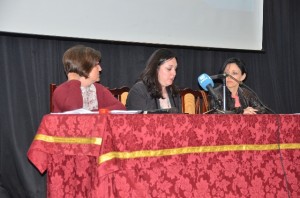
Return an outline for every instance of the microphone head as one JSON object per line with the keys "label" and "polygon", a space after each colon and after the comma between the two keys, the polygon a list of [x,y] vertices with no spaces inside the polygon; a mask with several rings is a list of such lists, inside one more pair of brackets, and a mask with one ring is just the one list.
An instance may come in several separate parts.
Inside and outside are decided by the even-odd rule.
{"label": "microphone head", "polygon": [[210,85],[213,87],[214,87],[214,84],[211,78],[205,73],[201,74],[198,78],[198,82],[201,87],[206,91],[208,91],[207,86]]}

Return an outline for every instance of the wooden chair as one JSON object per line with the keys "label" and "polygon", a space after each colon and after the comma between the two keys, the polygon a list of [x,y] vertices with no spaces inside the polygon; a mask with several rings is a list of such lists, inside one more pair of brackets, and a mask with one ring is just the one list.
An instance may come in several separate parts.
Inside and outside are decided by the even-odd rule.
{"label": "wooden chair", "polygon": [[183,113],[194,114],[200,114],[207,111],[208,109],[208,105],[207,96],[206,92],[205,92],[201,90],[193,90],[189,88],[186,88],[179,90],[182,102],[182,111]]}
{"label": "wooden chair", "polygon": [[128,93],[130,89],[129,87],[123,86],[124,87],[109,89],[111,91],[112,95],[113,95],[124,105],[126,105],[126,101],[127,99]]}
{"label": "wooden chair", "polygon": [[203,90],[198,90],[197,89],[198,93],[199,91],[202,97],[200,100],[200,104],[201,108],[200,106],[201,110],[200,113],[203,113],[208,111],[209,109],[209,101],[207,92],[206,92]]}
{"label": "wooden chair", "polygon": [[50,85],[50,112],[53,112],[54,109],[52,99],[54,90],[56,89],[57,85],[52,83]]}

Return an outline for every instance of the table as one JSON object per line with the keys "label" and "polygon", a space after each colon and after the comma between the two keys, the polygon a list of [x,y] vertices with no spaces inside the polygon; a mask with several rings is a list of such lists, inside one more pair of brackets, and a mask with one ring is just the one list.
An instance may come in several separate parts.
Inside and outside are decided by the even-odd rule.
{"label": "table", "polygon": [[97,115],[56,115],[50,114],[44,116],[36,135],[28,152],[28,157],[41,173],[47,171],[47,197],[289,197],[300,197],[300,115],[188,115],[184,114],[120,115],[105,114]]}

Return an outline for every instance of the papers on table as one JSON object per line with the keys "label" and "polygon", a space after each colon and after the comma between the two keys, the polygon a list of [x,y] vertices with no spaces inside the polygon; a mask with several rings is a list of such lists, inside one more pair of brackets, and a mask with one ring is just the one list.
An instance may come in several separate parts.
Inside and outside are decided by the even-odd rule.
{"label": "papers on table", "polygon": [[110,114],[137,114],[142,113],[142,110],[112,110],[111,109]]}
{"label": "papers on table", "polygon": [[[99,114],[99,112],[97,111],[92,111],[81,108],[82,109],[79,109],[68,111],[57,113],[50,113],[53,114]],[[112,111],[108,111],[108,113],[113,114],[137,114],[142,113],[142,110],[110,110]]]}
{"label": "papers on table", "polygon": [[95,111],[91,111],[86,109],[80,108],[81,109],[70,110],[72,111],[67,111],[59,113],[50,113],[53,114],[99,114],[99,112]]}

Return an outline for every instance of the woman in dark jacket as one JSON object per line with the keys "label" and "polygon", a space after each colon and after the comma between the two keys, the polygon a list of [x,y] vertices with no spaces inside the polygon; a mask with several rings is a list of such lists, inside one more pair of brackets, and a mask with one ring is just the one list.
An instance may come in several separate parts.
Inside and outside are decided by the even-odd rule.
{"label": "woman in dark jacket", "polygon": [[[251,90],[247,88],[239,86],[246,78],[247,73],[244,62],[237,58],[230,58],[226,60],[220,72],[222,74],[229,74],[226,78],[226,110],[233,113],[240,114],[260,114],[271,113],[272,111],[263,104],[255,93]],[[210,107],[217,112],[222,113],[223,106],[223,88],[224,87],[220,86],[214,89],[214,90],[218,98],[222,98],[221,101],[217,102],[212,98],[210,102]]]}
{"label": "woman in dark jacket", "polygon": [[171,51],[167,49],[158,49],[152,54],[147,62],[146,67],[140,76],[137,82],[130,90],[127,98],[126,105],[127,110],[144,110],[142,111],[161,109],[176,109],[175,112],[181,112],[181,102],[180,97],[173,83],[176,76],[177,64],[177,58],[175,54]]}

